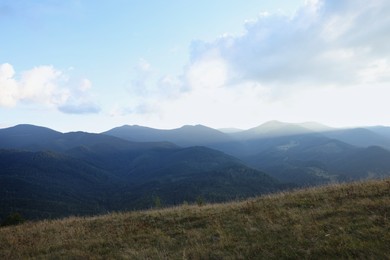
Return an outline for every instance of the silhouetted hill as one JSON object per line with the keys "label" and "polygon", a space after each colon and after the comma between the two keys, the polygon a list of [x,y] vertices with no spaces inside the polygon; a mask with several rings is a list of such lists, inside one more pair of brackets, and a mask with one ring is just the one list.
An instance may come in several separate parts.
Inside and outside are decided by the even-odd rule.
{"label": "silhouetted hill", "polygon": [[356,180],[357,179],[380,178],[386,178],[390,176],[390,151],[377,146],[370,146],[372,147],[364,148],[360,149],[348,155],[340,160],[333,163],[332,167],[347,178]]}
{"label": "silhouetted hill", "polygon": [[[185,126],[181,128],[170,130],[161,130],[137,126],[126,126],[115,128],[104,133],[115,136],[129,140],[156,142],[161,141],[168,141],[181,146],[195,146],[200,145],[210,147],[241,158],[256,154],[265,149],[264,144],[268,147],[267,143],[272,143],[274,138],[279,138],[302,135],[315,135],[338,140],[348,144],[361,147],[376,146],[381,146],[387,149],[390,149],[390,139],[369,129],[362,128],[340,129],[332,128],[315,122],[297,123],[288,123],[277,121],[269,121],[257,127],[241,131],[235,131],[224,133],[220,131],[199,125],[195,126]],[[387,132],[387,128],[378,128],[378,131]]]}
{"label": "silhouetted hill", "polygon": [[[157,148],[142,150],[116,151],[100,151],[83,149],[77,153],[77,157],[91,164],[110,172],[132,187],[130,189],[120,191],[127,195],[120,195],[121,205],[128,205],[127,209],[145,208],[145,205],[152,206],[156,197],[159,197],[164,205],[172,205],[185,201],[194,202],[200,195],[207,201],[224,201],[234,198],[242,198],[275,191],[286,187],[263,173],[248,167],[235,158],[218,151],[203,147],[190,147],[188,148]],[[76,156],[74,152],[71,153]]]}
{"label": "silhouetted hill", "polygon": [[272,176],[282,181],[291,182],[301,185],[313,185],[325,183],[338,180],[334,175],[328,171],[329,164],[353,152],[357,148],[339,141],[330,139],[320,135],[314,134],[309,135],[304,135],[288,136],[265,139],[257,142],[258,146],[258,153],[246,157],[245,160],[249,165],[262,170],[268,173]]}
{"label": "silhouetted hill", "polygon": [[229,142],[233,140],[227,135],[217,130],[201,125],[197,125],[193,126],[187,125],[180,128],[169,130],[162,130],[139,126],[132,126],[127,125],[115,128],[105,132],[103,134],[111,135],[131,141],[144,142],[158,142],[162,141],[171,142],[181,146],[192,146],[209,145]]}
{"label": "silhouetted hill", "polygon": [[359,128],[337,129],[313,122],[299,123],[288,123],[276,121],[269,121],[257,127],[248,130],[229,134],[232,136],[241,140],[250,140],[288,136],[318,133],[316,134],[321,134],[329,138],[338,140],[352,145],[362,147],[375,146],[381,146],[386,148],[390,148],[390,131],[385,127],[367,128]]}
{"label": "silhouetted hill", "polygon": [[147,142],[143,143],[135,142],[131,142],[123,139],[108,135],[83,132],[77,132],[61,133],[47,128],[31,125],[19,125],[11,128],[0,129],[0,148],[7,149],[19,149],[33,151],[37,151],[48,150],[52,151],[63,152],[79,147],[94,147],[94,149],[117,149],[121,150],[128,149],[147,149],[159,147],[178,147],[172,143],[162,142]]}
{"label": "silhouetted hill", "polygon": [[53,130],[48,128],[25,124],[21,124],[10,128],[0,129],[0,148],[15,149],[20,149],[39,150],[43,147],[47,145],[54,140],[61,137],[62,133]]}
{"label": "silhouetted hill", "polygon": [[[129,173],[129,178],[133,182],[148,186],[150,191],[161,197],[162,201],[169,204],[170,198],[175,198],[175,203],[182,203],[183,201],[194,202],[196,198],[200,196],[210,202],[218,202],[232,199],[250,197],[256,194],[268,193],[273,192],[282,187],[274,180],[267,175],[258,171],[245,166],[238,160],[221,152],[202,147],[192,147],[164,152],[160,152],[155,154],[159,161],[150,155],[146,158],[136,159]],[[136,174],[137,171],[142,171],[143,174]]]}
{"label": "silhouetted hill", "polygon": [[[184,201],[193,202],[199,197],[206,201],[213,202],[248,197],[275,191],[286,187],[260,171],[249,168],[236,158],[206,147],[195,147],[181,148],[173,144],[165,142],[148,143],[132,142],[108,135],[79,132],[50,134],[45,140],[44,134],[53,132],[33,126],[32,134],[17,143],[19,147],[27,150],[33,146],[33,151],[2,150],[0,161],[2,181],[0,187],[3,193],[1,211],[3,215],[15,210],[30,218],[55,217],[73,214],[95,214],[112,210],[142,209],[153,206],[157,196],[163,205],[175,205]],[[34,151],[38,147],[44,151]],[[14,129],[7,131],[12,134]]]}
{"label": "silhouetted hill", "polygon": [[244,140],[261,139],[273,137],[286,136],[308,133],[312,132],[312,131],[299,125],[290,123],[286,123],[278,121],[269,121],[259,126],[243,131],[230,134],[237,139]]}
{"label": "silhouetted hill", "polygon": [[[21,125],[6,129],[0,129],[0,148],[12,149],[21,149],[26,151],[3,150],[0,165],[3,165],[1,173],[3,180],[0,184],[3,195],[4,214],[11,211],[14,204],[25,213],[27,217],[46,217],[63,216],[71,214],[94,214],[110,210],[122,210],[147,208],[153,206],[158,198],[160,205],[171,205],[194,201],[200,198],[205,201],[216,202],[248,197],[271,192],[289,187],[281,182],[297,185],[315,185],[337,181],[348,181],[367,178],[377,178],[389,176],[390,170],[390,152],[379,147],[359,148],[325,135],[330,132],[319,133],[313,130],[326,128],[313,123],[301,125],[278,122],[269,122],[261,126],[248,130],[242,139],[204,126],[186,126],[172,130],[159,130],[135,126],[126,126],[110,130],[120,136],[149,142],[136,142],[105,134],[94,134],[82,132],[61,133],[45,128],[28,125]],[[343,132],[344,137],[350,137],[357,132],[357,136],[376,136],[360,130]],[[18,203],[11,202],[16,193],[22,194]],[[29,195],[36,196],[36,200],[29,200]],[[194,146],[203,143],[206,147]],[[59,205],[57,206],[37,206],[37,205]],[[187,147],[179,147],[178,143]],[[46,188],[39,190],[42,185]]]}
{"label": "silhouetted hill", "polygon": [[[351,156],[361,150],[355,146],[365,147],[376,145],[386,146],[386,138],[369,130],[361,128],[349,129],[337,129],[313,122],[297,124],[271,121],[249,130],[227,134],[232,138],[225,142],[221,138],[217,144],[207,140],[203,145],[237,157],[246,163],[277,178],[282,181],[291,182],[301,185],[312,185],[336,181],[356,179],[358,176],[349,173],[355,172],[357,162]],[[380,164],[383,168],[377,169],[370,166],[366,171],[372,171],[367,177],[380,175],[387,170],[386,161]],[[162,141],[161,130],[157,130],[150,140]],[[345,166],[346,174],[342,174],[336,166],[339,162]],[[183,144],[185,141],[173,138],[169,140]],[[192,138],[191,142],[199,145],[199,139]],[[378,160],[387,160],[386,155],[382,155]],[[129,128],[123,128],[124,133],[130,133]],[[191,127],[194,132],[199,131],[196,127]],[[144,135],[142,141],[149,140]],[[170,132],[175,130],[162,130]],[[192,134],[199,137],[199,134]]]}
{"label": "silhouetted hill", "polygon": [[377,146],[381,146],[386,148],[390,148],[390,139],[382,135],[378,134],[373,131],[363,128],[354,128],[350,129],[346,129],[323,132],[324,135],[330,138],[339,140],[346,143],[356,146],[362,147]]}
{"label": "silhouetted hill", "polygon": [[390,127],[384,126],[374,126],[372,127],[365,127],[368,129],[371,131],[372,131],[380,135],[390,139]]}
{"label": "silhouetted hill", "polygon": [[105,132],[102,134],[113,136],[127,140],[141,142],[170,142],[183,147],[198,146],[204,146],[224,152],[234,156],[236,156],[245,152],[245,146],[227,134],[226,134],[214,129],[200,125],[192,126],[187,125],[180,128],[168,130],[162,130],[139,126],[130,126],[126,125],[124,126],[118,127]]}
{"label": "silhouetted hill", "polygon": [[286,182],[291,182],[302,185],[313,185],[323,183],[338,181],[348,181],[369,178],[374,178],[390,176],[390,152],[382,148],[378,147],[358,148],[340,141],[313,134],[314,135],[300,135],[267,139],[268,143],[261,146],[266,148],[255,155],[248,156],[245,160],[249,165],[266,172],[273,177]]}
{"label": "silhouetted hill", "polygon": [[106,212],[109,208],[106,200],[105,193],[113,191],[114,187],[119,188],[122,186],[121,182],[108,172],[93,166],[85,162],[65,155],[52,152],[31,152],[11,150],[0,150],[0,219],[12,212],[18,212],[27,218],[54,218],[69,215],[88,215]]}

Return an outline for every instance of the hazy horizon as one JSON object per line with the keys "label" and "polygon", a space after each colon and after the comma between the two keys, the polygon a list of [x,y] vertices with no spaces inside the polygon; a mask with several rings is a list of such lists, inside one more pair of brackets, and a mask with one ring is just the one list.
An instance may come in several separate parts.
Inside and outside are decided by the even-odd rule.
{"label": "hazy horizon", "polygon": [[[244,131],[264,125],[268,123],[276,122],[284,124],[302,125],[305,124],[318,124],[324,127],[328,127],[333,130],[349,129],[358,128],[381,127],[390,127],[390,125],[359,125],[353,126],[337,127],[329,125],[324,124],[320,122],[309,121],[303,122],[287,122],[276,120],[271,120],[269,121],[265,121],[248,128],[238,128],[233,126],[224,128],[215,128],[207,125],[201,124],[191,124],[182,125],[177,127],[169,128],[160,128],[151,126],[135,124],[124,124],[120,125],[108,126],[108,128],[101,131],[85,131],[89,133],[102,133],[109,130],[119,127],[126,126],[136,126],[149,128],[159,130],[172,130],[181,128],[187,126],[203,126],[217,130],[224,133],[231,133]],[[62,133],[84,131],[76,127],[71,130],[67,131],[63,131],[59,129],[45,125],[39,125],[24,123],[17,124],[5,127],[0,127],[0,129],[4,129],[21,125],[31,125],[48,128]],[[314,130],[320,132],[324,132],[329,130]],[[228,130],[234,130],[232,132]],[[310,128],[307,129],[310,130]]]}
{"label": "hazy horizon", "polygon": [[99,3],[89,0],[51,1],[47,0],[21,1],[4,0],[0,5],[0,24],[4,40],[0,42],[0,129],[20,124],[32,124],[51,128],[62,132],[83,131],[98,133],[122,125],[138,125],[161,129],[174,129],[186,125],[200,124],[217,129],[230,128],[248,129],[272,120],[295,123],[316,122],[332,127],[389,126],[390,96],[390,28],[390,2],[385,0],[364,1],[360,0],[343,0],[243,1],[228,0],[185,2],[177,0],[138,2],[117,0]]}

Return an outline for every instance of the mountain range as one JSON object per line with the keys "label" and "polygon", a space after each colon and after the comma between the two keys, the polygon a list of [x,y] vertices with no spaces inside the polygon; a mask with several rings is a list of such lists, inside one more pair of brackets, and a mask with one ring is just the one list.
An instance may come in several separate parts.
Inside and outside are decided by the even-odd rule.
{"label": "mountain range", "polygon": [[124,126],[115,128],[99,134],[82,132],[62,133],[48,128],[31,125],[20,125],[0,130],[0,220],[12,212],[19,212],[27,218],[54,218],[72,215],[89,215],[105,213],[109,211],[120,211],[181,204],[187,202],[219,202],[250,197],[296,187],[390,176],[390,127],[374,127],[343,129],[336,129],[312,122],[299,124],[271,121],[247,130],[231,129],[218,130],[201,125],[187,126],[170,130],[162,130],[139,126]]}
{"label": "mountain range", "polygon": [[[348,181],[362,178],[375,177],[379,178],[390,174],[390,166],[388,168],[390,143],[390,127],[349,128],[343,129],[332,128],[315,122],[310,122],[299,124],[271,121],[247,130],[220,131],[200,125],[194,126],[188,126],[171,130],[163,130],[153,129],[141,135],[142,131],[139,126],[124,126],[115,128],[103,133],[129,140],[146,141],[166,141],[185,146],[200,145],[221,151],[236,157],[246,164],[262,171],[283,182],[293,183],[297,185],[313,185],[336,181]],[[371,163],[374,158],[370,155],[374,149],[381,163],[375,166]],[[361,165],[366,167],[357,167],[356,165],[359,160]],[[213,137],[211,141],[204,136]]]}
{"label": "mountain range", "polygon": [[200,200],[206,202],[218,202],[255,196],[261,194],[274,192],[288,187],[264,173],[245,165],[240,160],[216,150],[200,146],[182,147],[166,142],[132,142],[104,134],[94,134],[82,132],[60,133],[47,128],[28,125],[19,125],[14,127],[0,130],[0,219],[12,212],[19,212],[28,218],[53,218],[71,215],[90,215],[112,211],[140,209],[163,205],[173,205]]}

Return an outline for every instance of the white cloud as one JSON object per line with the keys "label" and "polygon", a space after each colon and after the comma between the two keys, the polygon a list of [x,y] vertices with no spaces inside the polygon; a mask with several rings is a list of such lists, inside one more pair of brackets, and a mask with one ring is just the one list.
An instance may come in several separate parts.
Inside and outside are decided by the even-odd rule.
{"label": "white cloud", "polygon": [[83,92],[85,92],[92,88],[92,82],[88,79],[82,79],[80,85],[80,90]]}
{"label": "white cloud", "polygon": [[83,113],[87,112],[94,113],[99,110],[96,104],[91,101],[91,95],[89,91],[92,85],[88,79],[75,80],[66,75],[61,71],[56,69],[52,66],[39,66],[29,70],[22,72],[17,76],[11,64],[5,63],[0,66],[0,106],[9,107],[13,107],[20,103],[39,105],[44,105],[50,107],[56,107],[61,111],[67,113],[74,113],[79,110]]}
{"label": "white cloud", "polygon": [[[390,111],[390,103],[386,100],[390,95],[389,87],[390,75],[390,2],[385,0],[374,0],[369,2],[361,0],[309,0],[292,16],[287,16],[282,13],[272,14],[262,14],[256,19],[245,23],[245,32],[240,35],[224,35],[211,42],[194,41],[191,47],[190,60],[180,77],[164,77],[159,81],[149,81],[149,94],[134,100],[131,116],[134,121],[146,119],[144,113],[149,114],[150,125],[165,127],[182,124],[199,123],[217,127],[252,127],[263,121],[275,119],[295,122],[306,121],[320,121],[333,125],[358,124],[363,121],[368,123],[387,118],[384,111]],[[167,97],[161,94],[166,90],[176,94]],[[136,107],[154,107],[142,110],[138,116]],[[150,71],[151,67],[144,64],[143,69]],[[167,89],[163,82],[175,87]]]}
{"label": "white cloud", "polygon": [[218,51],[211,50],[203,55],[200,59],[193,62],[187,71],[185,76],[187,81],[188,86],[192,89],[198,89],[196,88],[207,89],[223,87],[226,83],[228,78],[228,70],[226,62],[224,62],[223,58],[219,55]]}
{"label": "white cloud", "polygon": [[145,59],[141,58],[131,72],[131,79],[126,84],[126,89],[128,96],[126,100],[119,100],[113,105],[108,113],[109,116],[114,117],[120,117],[138,114],[144,116],[148,114],[157,113],[160,108],[157,104],[162,100],[172,100],[180,97],[181,93],[184,91],[185,81],[183,76],[163,75],[159,74],[159,71],[152,66],[152,64]]}
{"label": "white cloud", "polygon": [[10,64],[6,63],[0,65],[0,106],[3,106],[10,107],[15,105],[17,101],[18,90],[18,86],[17,83],[13,77],[14,77],[15,72],[13,68]]}
{"label": "white cloud", "polygon": [[222,65],[213,64],[209,61],[209,66],[214,68],[229,67],[234,73],[230,79],[233,82],[255,81],[267,84],[277,91],[274,83],[283,88],[293,82],[295,86],[302,85],[312,85],[336,83],[353,84],[359,82],[359,75],[361,71],[369,68],[371,63],[376,61],[380,49],[382,59],[389,60],[389,47],[383,46],[390,41],[390,21],[389,16],[390,2],[378,0],[369,2],[360,0],[342,0],[340,1],[308,1],[293,17],[277,14],[260,15],[257,20],[246,24],[246,32],[241,36],[222,37],[211,43],[198,42],[194,44],[190,69],[200,63],[208,62],[204,55],[211,51],[218,52],[223,59],[219,60]]}
{"label": "white cloud", "polygon": [[364,83],[370,83],[389,82],[390,80],[390,62],[389,60],[385,58],[380,58],[382,59],[377,59],[370,62],[363,68],[359,71],[358,78]]}
{"label": "white cloud", "polygon": [[164,75],[164,76],[160,78],[157,82],[158,87],[160,91],[159,92],[161,97],[170,99],[179,97],[181,93],[184,89],[183,88],[183,81],[178,77],[177,77],[170,75]]}
{"label": "white cloud", "polygon": [[49,105],[61,104],[68,98],[69,94],[67,89],[59,87],[66,80],[63,76],[62,73],[51,66],[40,66],[32,69],[28,71],[22,72],[19,82],[19,97],[21,101],[35,103],[39,103]]}

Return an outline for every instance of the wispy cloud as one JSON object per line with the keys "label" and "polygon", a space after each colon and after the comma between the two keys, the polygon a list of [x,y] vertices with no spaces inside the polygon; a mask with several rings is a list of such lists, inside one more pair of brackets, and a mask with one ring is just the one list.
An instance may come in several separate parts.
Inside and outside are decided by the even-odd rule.
{"label": "wispy cloud", "polygon": [[14,77],[15,72],[13,68],[10,64],[6,63],[0,65],[0,105],[9,107],[15,105],[17,101],[18,89],[18,85],[16,81],[13,77]]}
{"label": "wispy cloud", "polygon": [[185,83],[183,76],[161,75],[158,70],[148,61],[144,58],[140,58],[136,66],[133,68],[129,74],[131,79],[126,83],[126,89],[128,97],[125,103],[117,103],[113,105],[109,114],[109,115],[114,117],[132,115],[145,115],[154,113],[158,113],[160,108],[159,104],[165,101],[174,100],[180,97],[182,93],[188,90],[187,86],[185,90]]}
{"label": "wispy cloud", "polygon": [[182,79],[171,75],[163,75],[161,76],[158,70],[152,66],[152,64],[145,59],[141,58],[138,63],[133,69],[131,73],[131,79],[127,87],[129,93],[133,96],[151,98],[158,97],[162,97],[167,98],[175,96],[179,92],[183,92],[183,84]]}

